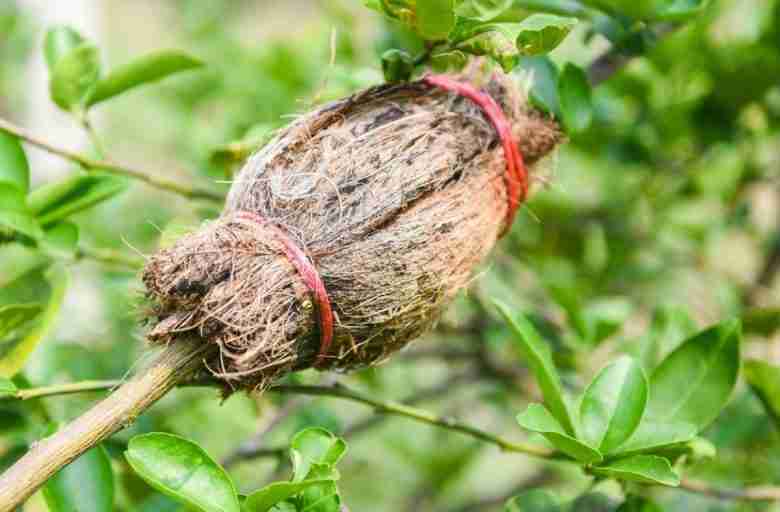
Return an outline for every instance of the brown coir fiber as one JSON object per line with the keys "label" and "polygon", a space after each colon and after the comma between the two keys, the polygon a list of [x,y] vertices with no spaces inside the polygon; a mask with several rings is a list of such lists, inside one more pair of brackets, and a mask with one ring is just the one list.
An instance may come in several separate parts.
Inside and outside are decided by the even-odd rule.
{"label": "brown coir fiber", "polygon": [[[333,307],[335,326],[333,343],[318,368],[348,369],[378,362],[436,324],[443,307],[464,286],[496,242],[506,223],[505,157],[493,127],[472,101],[417,82],[377,86],[327,105],[297,119],[248,161],[233,183],[223,215],[151,257],[142,276],[154,308],[149,340],[165,344],[180,336],[219,346],[218,355],[208,364],[213,373],[234,388],[260,388],[287,371],[309,367],[315,363],[321,345],[311,293],[287,257],[275,229],[238,214],[252,211],[284,231],[309,257],[324,282]],[[514,81],[498,72],[481,79],[473,72],[458,79],[468,80],[492,96],[504,110],[526,163],[531,165],[552,151],[562,137],[555,123],[528,107]]]}

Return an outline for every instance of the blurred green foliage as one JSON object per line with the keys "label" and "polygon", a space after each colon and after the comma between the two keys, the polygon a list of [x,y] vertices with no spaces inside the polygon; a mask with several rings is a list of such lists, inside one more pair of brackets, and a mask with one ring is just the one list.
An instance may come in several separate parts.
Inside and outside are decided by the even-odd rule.
{"label": "blurred green foliage", "polygon": [[[437,331],[385,365],[344,378],[382,398],[422,400],[423,406],[513,438],[523,436],[513,417],[542,396],[555,417],[547,395],[550,389],[582,390],[608,361],[629,353],[649,374],[687,338],[729,317],[745,317],[743,351],[755,359],[724,411],[712,424],[700,418],[699,452],[691,448],[683,474],[713,482],[715,486],[780,485],[780,433],[772,390],[777,388],[778,279],[757,282],[777,246],[780,212],[780,2],[776,0],[723,0],[651,2],[573,2],[565,1],[460,1],[456,18],[418,17],[414,1],[370,1],[384,16],[347,0],[276,2],[240,0],[168,0],[150,5],[113,1],[100,2],[105,38],[73,44],[108,75],[150,52],[176,47],[206,66],[113,98],[89,111],[103,148],[92,145],[86,150],[184,181],[204,180],[223,192],[240,162],[296,113],[390,77],[404,79],[415,71],[414,59],[427,53],[427,63],[449,69],[462,66],[466,52],[492,55],[529,86],[529,102],[563,121],[571,141],[535,170],[540,186],[469,295],[452,306]],[[52,178],[56,169],[32,169],[36,189],[23,205],[16,197],[28,191],[27,162],[16,158],[0,172],[7,193],[0,198],[3,244],[0,248],[0,322],[15,328],[30,322],[50,333],[13,381],[0,381],[0,391],[91,379],[121,378],[144,357],[138,320],[140,284],[134,271],[82,257],[90,248],[150,252],[165,232],[189,229],[219,212],[210,202],[179,200],[142,184],[73,168],[70,178]],[[291,410],[263,440],[263,447],[284,447],[297,431],[322,426],[348,438],[350,454],[339,462],[341,496],[351,510],[501,510],[505,500],[532,486],[556,493],[522,493],[506,510],[549,510],[574,500],[573,510],[614,510],[620,503],[621,490],[606,483],[588,494],[589,478],[571,467],[502,453],[457,435],[391,417],[373,421],[359,405],[275,395],[234,395],[221,404],[213,390],[178,389],[105,445],[114,475],[114,510],[178,510],[179,505],[143,482],[153,477],[133,472],[123,455],[136,435],[165,430],[196,442],[216,460],[224,460],[281,410]],[[26,69],[43,54],[45,27],[24,2],[0,1],[0,113],[23,122],[30,105],[51,100],[29,96]],[[65,422],[84,410],[96,396],[78,395],[27,402],[0,401],[0,469],[10,464],[54,422]],[[619,510],[777,511],[777,504],[729,502],[679,491],[628,487],[631,497]],[[559,371],[554,387],[527,378],[534,365],[510,328],[489,305],[494,296],[527,316],[526,322],[552,349],[543,366]],[[287,459],[274,455],[236,460],[227,467],[240,496],[289,475]],[[621,72],[591,91],[584,83],[584,68],[610,44],[635,58]],[[563,42],[542,23],[533,36],[513,30],[540,6],[547,14],[578,19]],[[87,77],[84,90],[58,92],[62,108],[81,112],[91,106],[89,90],[100,77],[86,66],[70,71]],[[52,300],[59,282],[46,267],[63,259],[72,278],[63,304]],[[656,21],[681,17],[687,8],[697,15],[685,25],[658,37]],[[463,47],[429,44],[454,34],[469,35]],[[547,56],[518,51],[518,43],[549,48],[561,44]],[[46,499],[51,507],[70,480],[54,481]],[[16,331],[7,328],[0,348],[19,345]],[[120,73],[108,90],[125,92],[123,84],[137,82]],[[314,383],[324,378],[309,371],[292,379]],[[104,452],[91,451],[105,475]],[[31,501],[30,510],[46,510],[41,498]],[[429,43],[414,35],[421,22]],[[55,320],[43,318],[55,307],[62,310]],[[716,457],[706,456],[708,442],[718,448]],[[57,60],[47,44],[50,66]]]}

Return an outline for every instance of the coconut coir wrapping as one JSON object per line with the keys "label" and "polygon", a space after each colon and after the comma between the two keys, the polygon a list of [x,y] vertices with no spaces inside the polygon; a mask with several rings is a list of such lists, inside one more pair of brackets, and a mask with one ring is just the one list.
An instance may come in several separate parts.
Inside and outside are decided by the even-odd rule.
{"label": "coconut coir wrapping", "polygon": [[[151,300],[154,324],[147,337],[158,344],[183,336],[219,347],[218,355],[208,364],[213,373],[234,387],[261,388],[286,371],[308,367],[348,369],[378,362],[433,326],[444,307],[468,282],[473,272],[495,244],[506,223],[505,157],[494,128],[473,102],[419,82],[374,87],[301,116],[248,161],[234,181],[222,216],[151,257],[142,275]],[[555,123],[528,107],[514,82],[498,72],[480,80],[478,72],[462,77],[490,94],[503,109],[526,164],[532,164],[552,151],[562,137]],[[320,340],[312,295],[285,252],[279,231],[306,254],[323,281],[333,308],[335,326],[333,343],[319,360]]]}

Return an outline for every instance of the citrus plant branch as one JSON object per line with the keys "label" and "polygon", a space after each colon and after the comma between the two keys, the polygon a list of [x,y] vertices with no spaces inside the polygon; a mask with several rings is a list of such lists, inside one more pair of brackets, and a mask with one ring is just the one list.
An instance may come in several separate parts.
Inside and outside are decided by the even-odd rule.
{"label": "citrus plant branch", "polygon": [[115,250],[106,248],[87,247],[83,246],[78,248],[74,254],[75,260],[89,260],[108,265],[122,267],[132,271],[137,271],[142,267],[144,262],[141,258]]}
{"label": "citrus plant branch", "polygon": [[[495,446],[506,452],[519,453],[533,457],[551,460],[562,460],[556,452],[534,445],[512,441],[497,435],[447,417],[443,417],[429,411],[394,401],[377,399],[352,389],[339,383],[330,386],[312,385],[281,385],[271,388],[271,392],[313,396],[341,399],[363,404],[372,408],[379,414],[394,415],[447,430],[460,433]],[[727,489],[704,482],[684,478],[678,488],[694,493],[726,500],[749,501],[780,501],[780,487],[768,486],[758,486],[733,489]],[[18,390],[9,397],[23,400],[86,392],[111,390],[121,385],[123,381],[115,380],[87,381]],[[253,453],[254,457],[277,456],[285,452],[283,447],[270,447]],[[187,385],[186,381],[179,378],[169,384],[168,390],[177,385]],[[130,381],[105,400],[110,400],[135,381]],[[0,512],[7,510],[2,508],[4,496],[0,490]],[[6,477],[7,473],[0,477],[0,489]],[[111,434],[107,433],[101,440]],[[93,411],[100,407],[101,403]]]}
{"label": "citrus plant branch", "polygon": [[177,194],[190,199],[203,199],[218,202],[222,202],[224,198],[220,193],[204,188],[193,186],[153,175],[149,173],[103,160],[96,160],[75,152],[55,146],[35,136],[26,130],[0,117],[0,129],[45,151],[78,164],[88,169],[99,169],[110,173],[129,177],[143,182],[156,188]]}
{"label": "citrus plant branch", "polygon": [[[168,346],[160,352],[149,368],[120,386],[111,394],[88,411],[52,435],[33,444],[28,452],[0,476],[0,512],[12,512],[58,471],[73,460],[117,431],[133,423],[134,419],[179,383],[188,379],[202,367],[207,347],[200,343],[185,341]],[[62,385],[37,393],[37,397],[66,393],[111,389],[117,385],[117,381],[105,381],[98,383]],[[30,399],[36,392],[27,391]]]}

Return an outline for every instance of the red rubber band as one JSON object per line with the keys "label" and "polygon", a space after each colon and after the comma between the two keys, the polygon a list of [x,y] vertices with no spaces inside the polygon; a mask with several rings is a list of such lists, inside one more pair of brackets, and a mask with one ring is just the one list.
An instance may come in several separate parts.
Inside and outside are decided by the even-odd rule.
{"label": "red rubber band", "polygon": [[310,259],[300,247],[291,240],[287,233],[258,214],[247,211],[239,211],[237,216],[263,225],[271,229],[282,244],[284,253],[301,277],[304,283],[308,287],[312,294],[317,312],[321,343],[319,353],[315,362],[315,366],[321,364],[326,356],[332,342],[334,333],[334,317],[328,293],[321,277]]}
{"label": "red rubber band", "polygon": [[508,204],[506,220],[502,236],[509,231],[518,207],[527,197],[529,184],[527,171],[521,154],[512,136],[510,123],[498,103],[489,95],[479,90],[470,84],[459,82],[445,75],[429,75],[422,78],[423,83],[466,97],[480,107],[493,125],[498,135],[504,150],[507,167],[505,178]]}

